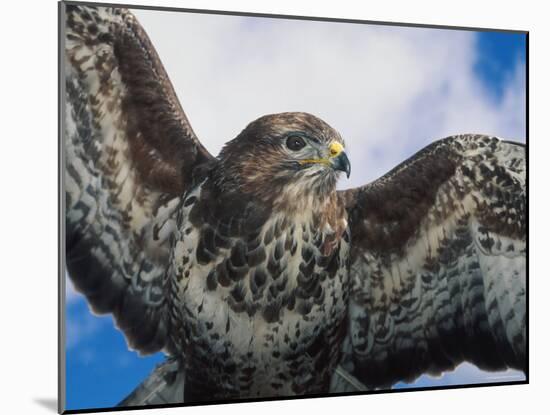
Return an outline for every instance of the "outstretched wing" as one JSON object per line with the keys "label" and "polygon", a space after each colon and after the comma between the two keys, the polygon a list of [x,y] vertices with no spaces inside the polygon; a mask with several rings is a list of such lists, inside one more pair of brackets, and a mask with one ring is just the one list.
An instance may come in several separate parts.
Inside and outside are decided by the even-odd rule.
{"label": "outstretched wing", "polygon": [[143,29],[127,9],[67,5],[65,34],[66,80],[65,172],[66,204],[66,260],[69,274],[78,290],[86,296],[96,313],[113,313],[118,327],[124,332],[131,347],[143,353],[152,353],[166,346],[167,316],[164,292],[167,288],[164,276],[168,259],[173,213],[178,204],[178,198],[200,180],[207,166],[213,159],[197,139],[180,105],[160,60]]}
{"label": "outstretched wing", "polygon": [[410,382],[423,373],[437,374],[453,368],[463,361],[468,361],[487,371],[508,368],[526,370],[526,236],[525,149],[523,145],[485,136],[462,135],[447,138],[430,145],[376,181],[360,188],[340,192],[349,213],[352,242],[352,288],[349,315],[349,333],[343,349],[342,366],[368,388],[387,387],[400,380]]}

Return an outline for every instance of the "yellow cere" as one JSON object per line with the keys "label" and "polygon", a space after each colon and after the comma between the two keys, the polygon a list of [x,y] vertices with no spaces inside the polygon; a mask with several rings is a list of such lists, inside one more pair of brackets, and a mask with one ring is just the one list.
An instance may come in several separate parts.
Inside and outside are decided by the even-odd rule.
{"label": "yellow cere", "polygon": [[343,145],[341,143],[334,141],[329,146],[330,155],[331,157],[335,157],[339,155],[344,149]]}

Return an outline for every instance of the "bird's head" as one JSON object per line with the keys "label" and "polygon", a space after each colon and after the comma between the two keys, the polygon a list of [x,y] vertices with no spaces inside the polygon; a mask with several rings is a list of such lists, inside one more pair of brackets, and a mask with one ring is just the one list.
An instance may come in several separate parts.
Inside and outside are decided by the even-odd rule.
{"label": "bird's head", "polygon": [[322,120],[308,113],[294,112],[266,115],[252,122],[234,139],[225,145],[219,156],[223,173],[218,176],[243,191],[252,193],[264,199],[276,198],[279,193],[298,196],[309,195],[325,196],[329,193],[333,193],[339,173],[344,172],[349,177],[351,166],[345,151],[345,145],[339,133]]}

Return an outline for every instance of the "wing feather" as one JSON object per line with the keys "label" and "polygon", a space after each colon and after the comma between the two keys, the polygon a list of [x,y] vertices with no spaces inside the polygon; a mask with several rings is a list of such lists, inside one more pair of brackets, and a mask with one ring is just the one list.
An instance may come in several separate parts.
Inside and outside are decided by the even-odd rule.
{"label": "wing feather", "polygon": [[526,370],[526,314],[525,295],[526,273],[525,148],[521,145],[485,136],[463,135],[446,138],[427,147],[376,181],[360,188],[339,192],[349,212],[352,241],[352,285],[348,339],[345,343],[341,365],[369,388],[387,387],[399,381],[412,381],[423,373],[437,374],[453,368],[463,361],[468,361],[487,371],[508,368]]}
{"label": "wing feather", "polygon": [[167,285],[165,276],[175,212],[179,203],[179,198],[203,177],[204,169],[214,159],[199,142],[183,111],[162,65],[146,34],[132,14],[127,9],[66,5],[65,49],[66,65],[65,183],[66,193],[66,259],[68,272],[77,290],[84,293],[96,313],[113,313],[118,327],[125,333],[129,346],[143,353],[151,353],[166,347],[169,321],[166,300]]}

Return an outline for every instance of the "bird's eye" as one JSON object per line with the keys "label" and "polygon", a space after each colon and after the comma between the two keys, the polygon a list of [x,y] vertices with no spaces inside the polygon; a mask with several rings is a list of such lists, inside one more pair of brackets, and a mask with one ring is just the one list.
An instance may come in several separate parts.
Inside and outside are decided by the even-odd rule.
{"label": "bird's eye", "polygon": [[287,138],[286,144],[289,149],[295,151],[297,151],[303,148],[306,144],[303,138],[299,136],[291,136]]}

